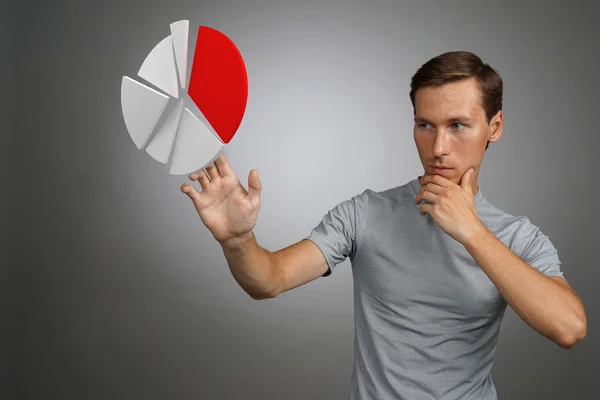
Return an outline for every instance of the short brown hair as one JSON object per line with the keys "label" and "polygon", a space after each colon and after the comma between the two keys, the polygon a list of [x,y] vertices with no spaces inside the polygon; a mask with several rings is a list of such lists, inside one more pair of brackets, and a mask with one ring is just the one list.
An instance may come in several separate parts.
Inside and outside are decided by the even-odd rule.
{"label": "short brown hair", "polygon": [[[501,78],[497,71],[492,68],[489,64],[485,63],[476,55],[467,51],[453,51],[444,53],[431,59],[421,66],[411,79],[411,86],[410,97],[413,107],[413,112],[416,116],[415,101],[415,95],[417,90],[422,87],[429,86],[438,86],[448,83],[470,78],[475,78],[478,83],[481,90],[481,103],[486,115],[488,125],[491,119],[502,107],[503,83]],[[488,140],[485,150],[487,149],[490,143]]]}

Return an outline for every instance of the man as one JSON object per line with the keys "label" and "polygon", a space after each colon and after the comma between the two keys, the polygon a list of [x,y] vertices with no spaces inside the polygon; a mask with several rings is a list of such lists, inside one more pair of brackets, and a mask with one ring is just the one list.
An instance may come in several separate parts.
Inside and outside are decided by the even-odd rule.
{"label": "man", "polygon": [[190,175],[190,179],[200,181],[201,193],[186,183],[181,188],[192,200],[202,220],[220,243],[235,279],[253,299],[273,298],[286,291],[332,273],[336,266],[349,257],[353,268],[355,317],[354,366],[351,382],[351,399],[497,399],[491,374],[500,326],[507,304],[532,328],[564,348],[570,348],[586,335],[587,320],[582,303],[563,276],[557,252],[547,236],[525,216],[514,216],[492,205],[477,184],[482,157],[490,144],[500,140],[503,127],[502,100],[502,80],[496,71],[470,52],[449,52],[434,58],[423,65],[412,78],[410,95],[415,116],[414,139],[425,174],[401,186],[378,192],[368,189],[331,209],[305,239],[276,252],[269,252],[258,245],[252,232],[260,205],[261,184],[255,169],[249,173],[247,193],[222,154],[205,172]]}

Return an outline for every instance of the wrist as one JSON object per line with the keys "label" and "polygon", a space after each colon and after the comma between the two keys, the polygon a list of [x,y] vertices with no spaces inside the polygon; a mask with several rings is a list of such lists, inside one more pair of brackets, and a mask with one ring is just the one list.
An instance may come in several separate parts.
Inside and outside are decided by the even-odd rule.
{"label": "wrist", "polygon": [[483,224],[479,224],[481,225],[471,233],[462,243],[467,250],[475,246],[477,242],[485,238],[489,235],[493,235]]}
{"label": "wrist", "polygon": [[254,239],[253,231],[248,232],[241,235],[223,240],[219,242],[223,248],[232,249],[237,249],[243,247],[249,243]]}

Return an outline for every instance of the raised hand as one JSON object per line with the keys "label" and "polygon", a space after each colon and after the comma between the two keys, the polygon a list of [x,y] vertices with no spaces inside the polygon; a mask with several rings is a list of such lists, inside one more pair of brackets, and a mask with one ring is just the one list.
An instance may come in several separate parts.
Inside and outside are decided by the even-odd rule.
{"label": "raised hand", "polygon": [[181,191],[191,199],[202,221],[211,232],[217,241],[221,243],[249,237],[256,223],[258,212],[260,208],[260,196],[262,185],[259,179],[257,170],[251,170],[248,177],[248,192],[242,185],[238,177],[233,170],[222,152],[215,161],[203,170],[190,174],[189,179],[200,183],[202,190],[199,191],[188,183],[181,184]]}
{"label": "raised hand", "polygon": [[422,186],[414,201],[416,205],[424,201],[420,206],[421,215],[429,214],[441,229],[457,241],[463,244],[467,243],[470,238],[486,229],[479,218],[476,210],[472,185],[472,179],[474,170],[470,168],[463,175],[459,185],[440,175],[424,175],[421,181]]}

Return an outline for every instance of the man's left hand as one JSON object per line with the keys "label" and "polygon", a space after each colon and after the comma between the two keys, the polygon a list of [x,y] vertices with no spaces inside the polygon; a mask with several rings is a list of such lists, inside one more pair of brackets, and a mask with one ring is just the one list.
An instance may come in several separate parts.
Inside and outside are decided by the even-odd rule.
{"label": "man's left hand", "polygon": [[421,183],[422,187],[415,199],[415,204],[425,201],[419,208],[422,215],[429,214],[443,231],[459,242],[465,244],[467,240],[485,229],[477,214],[474,201],[474,195],[471,188],[471,181],[474,170],[471,168],[465,172],[459,185],[440,175],[427,175],[422,178]]}

